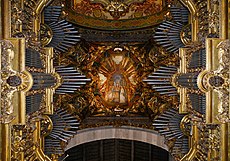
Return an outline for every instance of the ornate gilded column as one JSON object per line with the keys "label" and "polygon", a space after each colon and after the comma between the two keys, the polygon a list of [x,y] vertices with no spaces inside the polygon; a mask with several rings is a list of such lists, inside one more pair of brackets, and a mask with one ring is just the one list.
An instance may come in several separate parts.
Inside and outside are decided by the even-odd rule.
{"label": "ornate gilded column", "polygon": [[206,124],[220,125],[220,159],[223,161],[228,161],[228,123],[230,118],[229,111],[230,111],[229,106],[229,54],[230,44],[229,40],[223,40],[216,38],[207,39],[206,45],[207,47],[206,52],[207,56],[207,60],[206,69],[203,73],[200,74],[200,82],[197,82],[200,84],[200,88],[205,90],[206,94]]}
{"label": "ornate gilded column", "polygon": [[[192,119],[197,119],[198,124],[197,125],[200,129],[204,129],[200,133],[198,140],[207,141],[208,145],[203,146],[203,148],[208,147],[208,154],[201,153],[201,149],[194,155],[191,153],[187,155],[184,159],[192,160],[191,156],[198,158],[202,156],[208,160],[214,159],[224,161],[228,160],[228,151],[229,143],[228,139],[229,111],[230,113],[229,104],[229,51],[228,28],[228,2],[225,0],[218,1],[214,0],[207,0],[207,9],[204,1],[200,3],[198,2],[194,5],[201,8],[197,14],[202,14],[206,12],[208,13],[208,20],[200,21],[198,25],[200,29],[198,42],[194,42],[188,45],[184,48],[180,49],[180,67],[179,72],[174,76],[174,80],[180,94],[180,113],[188,113]],[[198,93],[204,95],[206,108],[203,114],[196,112],[194,107],[189,98],[189,92],[191,92],[189,83],[191,83],[190,78],[185,79],[181,79],[180,75],[184,76],[183,78],[190,73],[189,65],[192,60],[193,55],[196,55],[199,47],[205,49],[206,64],[201,68],[192,69],[199,72],[197,79]],[[210,38],[203,39],[206,34]],[[192,140],[193,144],[195,141],[193,138]],[[178,82],[178,78],[182,80]],[[182,81],[187,80],[187,83]],[[202,147],[202,144],[198,145]]]}
{"label": "ornate gilded column", "polygon": [[11,16],[11,11],[10,13],[11,4],[10,0],[2,0],[1,3],[1,29],[2,29],[1,31],[1,35],[0,39],[6,39],[10,37],[11,35],[11,26],[10,28],[11,24],[10,18]]}
{"label": "ornate gilded column", "polygon": [[220,11],[221,16],[220,14],[221,19],[219,20],[221,20],[220,23],[220,32],[221,38],[226,39],[228,39],[228,33],[229,29],[228,20],[229,20],[228,13],[229,8],[228,4],[229,6],[229,1],[227,0],[222,0],[219,2],[221,3],[220,6],[221,13]]}
{"label": "ornate gilded column", "polygon": [[10,160],[11,138],[11,125],[16,124],[25,124],[25,92],[31,88],[32,84],[32,78],[30,74],[25,70],[25,60],[24,56],[25,50],[25,39],[11,39],[7,40],[2,40],[1,43],[1,109],[0,118],[2,129],[2,160]]}
{"label": "ornate gilded column", "polygon": [[[223,42],[219,45],[221,51],[221,47],[222,49],[223,54],[219,53],[219,54],[223,56],[226,55],[229,60],[230,56],[230,43],[229,39],[228,35],[229,29],[228,21],[229,17],[228,16],[229,4],[230,2],[227,0],[221,0],[221,6],[220,4],[221,10],[220,14],[221,12],[220,30],[220,34],[222,39],[228,39],[227,41]],[[223,161],[227,161],[230,156],[228,156],[228,154],[230,150],[230,144],[228,138],[229,133],[230,129],[228,129],[230,117],[230,112],[229,89],[229,83],[228,86],[225,88],[228,88],[228,98],[226,101],[228,100],[228,106],[224,107],[226,111],[228,114],[228,121],[226,122],[222,122],[221,127],[221,156]],[[229,61],[227,64],[223,62],[221,63],[223,63],[228,66],[228,73],[230,69],[229,66]],[[230,79],[228,74],[228,84]],[[221,52],[220,50],[219,52]],[[221,61],[221,59],[219,60]]]}

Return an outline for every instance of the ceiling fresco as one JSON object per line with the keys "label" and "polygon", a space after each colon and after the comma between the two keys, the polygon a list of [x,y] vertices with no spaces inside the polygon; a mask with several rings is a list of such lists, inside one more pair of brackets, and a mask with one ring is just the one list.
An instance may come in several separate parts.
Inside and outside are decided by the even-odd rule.
{"label": "ceiling fresco", "polygon": [[81,14],[101,19],[113,19],[115,20],[120,19],[124,19],[137,18],[149,15],[152,15],[162,10],[164,6],[162,0],[135,0],[129,1],[131,0],[122,1],[116,0],[118,1],[102,0],[73,0],[73,8],[75,12]]}
{"label": "ceiling fresco", "polygon": [[65,1],[65,15],[68,20],[76,24],[87,27],[99,29],[110,30],[121,30],[134,29],[146,27],[156,24],[160,23],[164,18],[164,17],[168,11],[168,6],[167,8],[168,1],[156,0],[149,0],[143,1],[139,0],[135,1],[128,1],[130,0],[125,1],[93,0],[95,1],[89,0],[74,0],[70,1]]}
{"label": "ceiling fresco", "polygon": [[135,78],[137,77],[134,65],[133,64],[131,59],[127,57],[127,58],[124,57],[125,53],[121,52],[124,50],[121,48],[114,48],[113,51],[115,52],[108,51],[107,56],[101,63],[101,64],[99,68],[99,79],[98,86],[100,93],[102,96],[108,107],[110,105],[112,106],[127,105],[131,102],[132,94],[135,93],[135,84],[136,86]]}

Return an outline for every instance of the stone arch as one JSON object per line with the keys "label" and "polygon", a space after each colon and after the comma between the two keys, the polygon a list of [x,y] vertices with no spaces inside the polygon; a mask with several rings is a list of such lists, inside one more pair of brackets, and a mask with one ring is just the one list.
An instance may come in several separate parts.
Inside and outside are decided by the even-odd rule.
{"label": "stone arch", "polygon": [[90,142],[98,140],[109,139],[122,139],[140,141],[142,142],[151,144],[161,148],[167,151],[169,151],[168,147],[165,143],[165,141],[164,137],[159,135],[156,131],[148,129],[124,126],[118,128],[109,126],[103,126],[105,127],[90,128],[79,130],[77,134],[71,139],[69,140],[65,149],[65,151],[79,145]]}

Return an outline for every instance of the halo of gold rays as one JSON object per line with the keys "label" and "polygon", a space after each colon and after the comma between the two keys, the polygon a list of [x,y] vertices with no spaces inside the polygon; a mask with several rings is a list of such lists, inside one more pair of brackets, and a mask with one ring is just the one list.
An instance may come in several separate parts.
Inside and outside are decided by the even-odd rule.
{"label": "halo of gold rays", "polygon": [[[156,61],[152,62],[148,56],[149,54],[146,45],[141,44],[137,45],[136,44],[130,45],[113,43],[111,44],[91,44],[88,50],[83,51],[78,45],[75,49],[76,54],[78,55],[77,58],[72,56],[68,56],[69,61],[67,63],[77,66],[88,78],[91,78],[91,82],[83,87],[80,91],[74,93],[73,97],[69,95],[68,104],[76,108],[76,112],[83,117],[88,116],[149,116],[149,114],[153,119],[158,113],[162,113],[166,109],[177,104],[177,100],[170,96],[167,97],[161,96],[153,90],[150,86],[143,82],[154,69],[159,67],[162,63],[167,64],[176,65],[179,59],[174,55],[168,57],[159,50],[152,46],[154,49],[153,55],[154,54]],[[121,102],[106,98],[111,88],[109,85],[114,83],[114,75],[119,75],[122,79],[122,85],[126,93],[125,96],[125,101]],[[76,107],[76,104],[79,104],[76,97],[80,97],[87,102],[88,105],[81,105]],[[63,61],[63,58],[59,59]]]}
{"label": "halo of gold rays", "polygon": [[124,48],[114,48],[109,50],[108,49],[107,53],[106,58],[102,61],[99,68],[99,72],[98,76],[99,76],[98,88],[101,94],[103,102],[107,107],[112,108],[116,107],[117,108],[125,109],[131,104],[131,100],[135,91],[136,83],[135,78],[137,74],[134,64],[132,60],[127,54],[128,51],[123,49]]}

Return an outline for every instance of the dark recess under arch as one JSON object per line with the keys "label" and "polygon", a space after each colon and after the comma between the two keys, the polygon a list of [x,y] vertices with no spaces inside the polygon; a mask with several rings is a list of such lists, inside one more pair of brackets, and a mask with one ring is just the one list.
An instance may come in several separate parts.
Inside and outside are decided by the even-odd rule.
{"label": "dark recess under arch", "polygon": [[100,140],[87,143],[79,145],[70,149],[66,151],[66,155],[68,155],[68,157],[64,160],[67,161],[168,161],[169,156],[167,151],[163,149],[153,145],[146,143],[132,140],[118,139],[106,139],[104,140]]}

